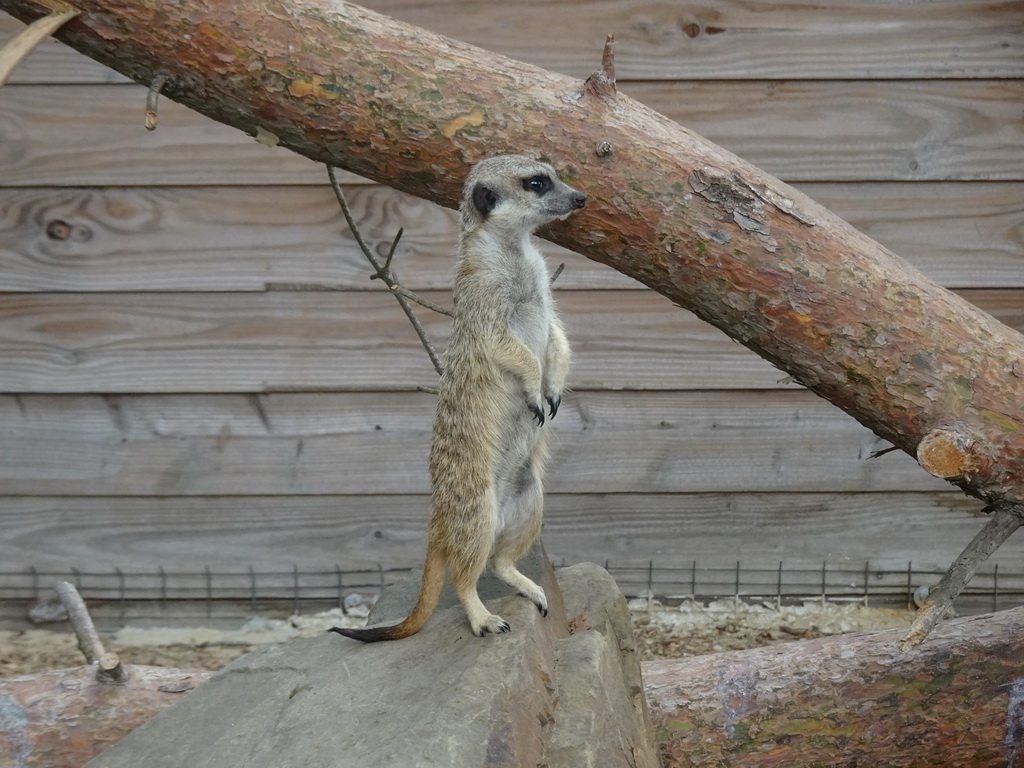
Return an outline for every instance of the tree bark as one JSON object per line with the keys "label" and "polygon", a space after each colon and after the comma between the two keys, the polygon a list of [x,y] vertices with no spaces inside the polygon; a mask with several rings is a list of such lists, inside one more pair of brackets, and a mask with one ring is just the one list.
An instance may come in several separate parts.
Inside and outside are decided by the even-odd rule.
{"label": "tree bark", "polygon": [[896,648],[900,629],[847,635],[750,650],[643,664],[646,691],[665,766],[743,766],[747,768],[795,768],[838,765],[895,768],[906,766],[942,766],[946,768],[1021,768],[1024,764],[1024,680],[1019,669],[1024,647],[1024,607],[999,613],[954,620],[938,627],[927,645],[902,655]]}
{"label": "tree bark", "polygon": [[[444,205],[456,206],[467,166],[489,154],[523,151],[551,161],[590,201],[584,210],[545,233],[554,241],[636,278],[719,328],[920,461],[927,470],[990,502],[1024,498],[1024,337],[931,281],[904,261],[782,182],[616,91],[610,55],[603,70],[584,83],[448,39],[337,0],[254,0],[244,3],[165,3],[158,0],[78,0],[82,12],[55,35],[66,43],[145,85],[161,79],[162,93],[204,114],[323,163],[343,168]],[[42,14],[30,0],[0,0],[0,8],[28,22]]]}

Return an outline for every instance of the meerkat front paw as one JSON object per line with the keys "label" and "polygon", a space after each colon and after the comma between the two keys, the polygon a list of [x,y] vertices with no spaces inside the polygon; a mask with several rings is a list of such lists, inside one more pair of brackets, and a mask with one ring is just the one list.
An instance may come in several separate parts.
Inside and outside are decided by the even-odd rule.
{"label": "meerkat front paw", "polygon": [[511,631],[510,625],[499,616],[491,613],[481,624],[472,624],[472,632],[478,637],[483,637],[488,634],[496,634],[507,633]]}

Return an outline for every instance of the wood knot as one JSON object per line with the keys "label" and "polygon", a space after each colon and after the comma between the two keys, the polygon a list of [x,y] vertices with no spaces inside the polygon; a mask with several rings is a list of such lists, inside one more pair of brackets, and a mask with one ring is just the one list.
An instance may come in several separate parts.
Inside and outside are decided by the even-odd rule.
{"label": "wood knot", "polygon": [[922,468],[934,476],[947,480],[959,478],[967,478],[979,470],[979,444],[975,438],[963,431],[950,427],[938,427],[927,434],[919,443],[917,449],[917,459]]}

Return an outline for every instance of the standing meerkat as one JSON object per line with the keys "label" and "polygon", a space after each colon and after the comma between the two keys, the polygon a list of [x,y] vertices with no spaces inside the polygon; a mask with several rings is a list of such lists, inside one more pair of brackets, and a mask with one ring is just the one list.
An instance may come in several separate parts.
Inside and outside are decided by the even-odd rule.
{"label": "standing meerkat", "polygon": [[539,536],[543,512],[542,472],[546,456],[545,403],[551,419],[558,411],[570,362],[570,349],[554,305],[546,263],[530,237],[538,227],[584,207],[586,196],[560,181],[551,166],[524,156],[508,155],[485,159],[472,168],[465,183],[454,287],[454,320],[439,390],[429,461],[433,492],[423,579],[418,601],[407,618],[395,626],[364,629],[332,628],[341,635],[367,642],[400,639],[418,632],[435,610],[448,570],[475,636],[511,631],[508,623],[483,606],[476,584],[488,564],[499,578],[529,599],[546,617],[549,604],[542,588],[517,570],[516,563]]}

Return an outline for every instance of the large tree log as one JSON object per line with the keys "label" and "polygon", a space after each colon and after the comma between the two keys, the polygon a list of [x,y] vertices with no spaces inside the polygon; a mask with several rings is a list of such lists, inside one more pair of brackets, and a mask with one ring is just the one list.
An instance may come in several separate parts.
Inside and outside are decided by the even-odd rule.
{"label": "large tree log", "polygon": [[1021,768],[1024,764],[1024,679],[1019,668],[1024,648],[1024,607],[1008,611],[952,621],[938,628],[927,645],[901,655],[895,648],[900,629],[854,634],[749,650],[646,663],[643,667],[646,692],[665,765],[764,768],[831,766],[982,768]]}
{"label": "large tree log", "polygon": [[[665,767],[707,766],[761,768],[860,765],[884,768],[914,765],[1024,768],[1024,686],[1018,666],[1024,650],[1024,607],[989,615],[955,620],[939,628],[928,645],[904,655],[895,653],[898,630],[846,635],[749,650],[642,663],[644,686]],[[214,674],[207,671],[130,667],[126,686],[98,684],[94,668],[84,667],[0,680],[0,699],[8,702],[0,720],[0,763],[35,768],[77,768]]]}
{"label": "large tree log", "polygon": [[[467,165],[493,152],[528,152],[548,159],[591,200],[586,210],[547,233],[555,241],[634,277],[715,325],[919,460],[926,469],[986,501],[1024,499],[1024,337],[937,285],[902,260],[795,190],[616,91],[610,63],[585,84],[463,44],[336,0],[254,0],[244,3],[165,3],[158,0],[81,0],[74,4],[84,12],[56,34],[60,40],[142,83],[163,82],[163,93],[209,116],[308,156],[449,206],[456,204]],[[0,0],[0,7],[27,21],[42,12],[31,0]]]}

